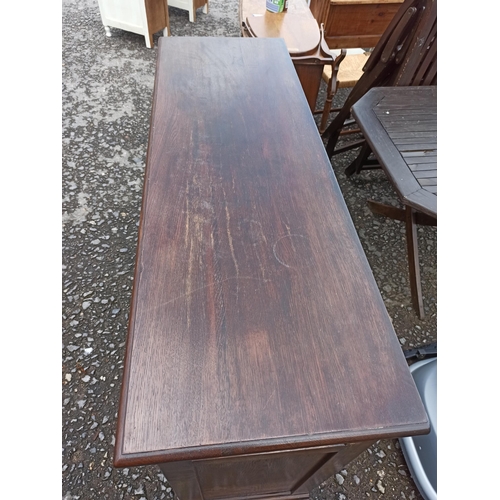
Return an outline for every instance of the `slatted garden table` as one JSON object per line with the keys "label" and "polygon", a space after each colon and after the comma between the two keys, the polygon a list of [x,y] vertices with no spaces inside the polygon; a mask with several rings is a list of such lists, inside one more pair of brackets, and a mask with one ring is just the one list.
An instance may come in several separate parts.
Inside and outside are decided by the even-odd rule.
{"label": "slatted garden table", "polygon": [[[406,232],[411,290],[413,303],[420,317],[424,316],[419,265],[416,224],[437,225],[437,86],[419,87],[382,87],[370,89],[352,108],[352,113],[364,135],[365,139],[392,183],[404,206],[404,210],[374,202],[370,202],[370,208],[377,213],[406,222]],[[358,158],[363,159],[363,152]]]}
{"label": "slatted garden table", "polygon": [[342,468],[377,439],[428,433],[429,422],[342,196],[286,46],[282,39],[161,37],[159,45],[135,275],[114,461],[116,467],[158,464],[180,499],[307,499],[310,490]]}

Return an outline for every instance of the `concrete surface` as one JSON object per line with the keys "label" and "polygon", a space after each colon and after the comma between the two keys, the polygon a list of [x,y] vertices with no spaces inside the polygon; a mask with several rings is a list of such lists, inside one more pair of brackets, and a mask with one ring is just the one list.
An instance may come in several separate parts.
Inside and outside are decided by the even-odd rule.
{"label": "concrete surface", "polygon": [[[147,50],[142,36],[111,28],[112,38],[105,37],[96,0],[63,0],[63,50],[62,137],[63,225],[62,443],[63,448],[62,495],[64,500],[153,499],[173,498],[173,493],[166,479],[155,466],[114,470],[112,459],[135,255],[157,46]],[[382,173],[376,170],[347,180],[343,173],[353,153],[334,158],[333,167],[401,344],[405,348],[436,341],[436,228],[419,228],[424,303],[427,315],[425,320],[419,320],[411,307],[406,256],[404,228],[401,223],[373,216],[366,205],[367,198],[397,204],[396,195]],[[319,500],[420,499],[396,440],[379,442],[312,493],[310,498]],[[187,11],[170,8],[172,36],[239,36],[238,17],[238,0],[211,0],[209,15],[198,12],[196,24],[189,23]],[[345,98],[345,91],[337,100]]]}

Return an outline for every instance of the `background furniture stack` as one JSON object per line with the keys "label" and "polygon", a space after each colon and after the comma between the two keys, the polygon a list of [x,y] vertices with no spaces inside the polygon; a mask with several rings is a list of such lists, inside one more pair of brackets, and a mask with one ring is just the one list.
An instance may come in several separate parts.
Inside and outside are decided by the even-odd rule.
{"label": "background furniture stack", "polygon": [[315,111],[315,115],[321,113],[320,134],[325,131],[331,112],[338,112],[340,109],[331,109],[331,104],[335,94],[339,88],[350,88],[354,86],[361,76],[369,54],[368,50],[374,47],[381,37],[404,0],[310,0],[311,11],[319,23],[324,25],[325,40],[331,51],[334,60],[331,65],[325,65],[322,76],[327,85],[326,97],[323,109]]}
{"label": "background furniture stack", "polygon": [[425,86],[437,84],[437,6],[435,0],[405,0],[392,20],[372,52],[363,70],[363,74],[350,93],[344,103],[342,108],[322,135],[327,141],[326,149],[329,157],[340,152],[346,151],[346,147],[336,148],[337,144],[346,120],[350,117],[352,106],[371,88],[381,86]]}
{"label": "background furniture stack", "polygon": [[[332,57],[324,40],[323,30],[319,27],[305,0],[289,0],[288,11],[280,13],[272,13],[266,10],[265,0],[240,0],[239,14],[242,33],[243,37],[264,38],[283,38],[296,70],[311,111],[314,112],[320,86],[324,65],[332,65]],[[279,92],[279,81],[270,82]]]}

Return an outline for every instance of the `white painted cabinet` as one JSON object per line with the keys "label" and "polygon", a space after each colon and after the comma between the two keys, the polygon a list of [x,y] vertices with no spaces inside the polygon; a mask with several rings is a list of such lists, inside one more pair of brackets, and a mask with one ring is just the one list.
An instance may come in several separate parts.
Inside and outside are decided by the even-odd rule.
{"label": "white painted cabinet", "polygon": [[203,7],[203,12],[208,14],[208,0],[168,0],[169,6],[174,7],[185,10],[189,12],[189,22],[195,22],[196,18],[196,10],[201,7]]}
{"label": "white painted cabinet", "polygon": [[105,30],[107,36],[111,36],[110,26],[142,35],[145,37],[146,45],[150,49],[153,45],[153,34],[163,29],[165,36],[169,35],[170,31],[167,0],[98,0],[102,20]]}

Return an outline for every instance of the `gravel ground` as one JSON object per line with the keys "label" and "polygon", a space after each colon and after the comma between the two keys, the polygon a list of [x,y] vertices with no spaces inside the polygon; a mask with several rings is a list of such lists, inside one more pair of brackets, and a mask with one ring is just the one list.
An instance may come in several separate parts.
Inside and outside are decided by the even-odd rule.
{"label": "gravel ground", "polygon": [[[111,28],[112,38],[105,37],[96,0],[63,0],[62,144],[63,246],[62,423],[62,496],[64,500],[119,499],[168,499],[174,496],[167,480],[156,467],[113,469],[112,462],[118,403],[123,364],[129,305],[131,293],[157,47],[147,49],[142,36]],[[353,152],[334,158],[333,167],[402,347],[407,348],[436,341],[437,282],[436,277],[436,228],[424,227],[418,230],[426,318],[420,321],[411,307],[405,245],[405,232],[402,223],[373,216],[366,205],[368,198],[398,205],[397,197],[381,171],[371,171],[347,180],[343,172],[353,156]],[[314,500],[408,499],[422,499],[406,467],[397,439],[378,442],[356,460],[311,493]],[[238,24],[238,0],[211,0],[209,14],[198,13],[196,24],[189,23],[187,12],[170,7],[172,36],[240,36]],[[336,99],[340,103],[346,94],[340,92]]]}

